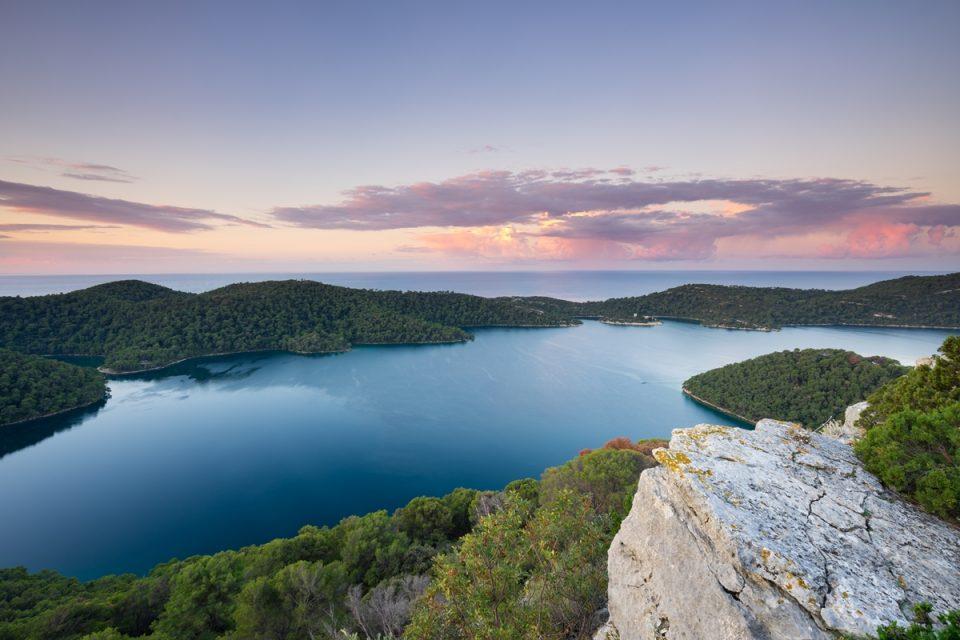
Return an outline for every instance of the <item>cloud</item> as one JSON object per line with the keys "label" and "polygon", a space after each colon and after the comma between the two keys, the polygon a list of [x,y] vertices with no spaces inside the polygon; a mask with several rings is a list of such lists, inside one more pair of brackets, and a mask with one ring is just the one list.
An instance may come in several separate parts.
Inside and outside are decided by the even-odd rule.
{"label": "cloud", "polygon": [[[394,187],[363,186],[347,191],[339,204],[276,208],[272,215],[286,223],[307,228],[369,230],[443,228],[468,230],[424,233],[421,246],[450,253],[501,256],[511,251],[519,258],[540,252],[541,256],[581,254],[584,248],[608,254],[626,253],[635,259],[656,260],[706,259],[716,255],[721,240],[742,239],[745,247],[783,238],[797,239],[796,247],[820,256],[888,257],[918,251],[957,251],[956,247],[939,246],[960,226],[960,204],[930,204],[928,193],[844,179],[693,179],[651,182],[635,179],[626,167],[609,170],[591,168],[572,170],[486,171],[437,182],[424,182]],[[829,248],[810,246],[807,236],[827,233],[835,237]]]}
{"label": "cloud", "polygon": [[270,226],[227,214],[222,214],[211,210],[147,204],[96,196],[75,192],[0,180],[0,208],[25,213],[31,213],[104,223],[142,227],[161,231],[177,233],[211,229],[216,223],[245,225],[263,227]]}
{"label": "cloud", "polygon": [[487,144],[481,146],[472,148],[467,151],[467,153],[472,154],[499,153],[505,151],[509,151],[509,148],[501,146]]}
{"label": "cloud", "polygon": [[85,162],[75,162],[55,157],[44,157],[21,156],[7,158],[13,162],[41,167],[51,167],[60,170],[60,176],[87,181],[97,181],[121,183],[134,183],[138,178],[128,173],[127,171],[111,165]]}

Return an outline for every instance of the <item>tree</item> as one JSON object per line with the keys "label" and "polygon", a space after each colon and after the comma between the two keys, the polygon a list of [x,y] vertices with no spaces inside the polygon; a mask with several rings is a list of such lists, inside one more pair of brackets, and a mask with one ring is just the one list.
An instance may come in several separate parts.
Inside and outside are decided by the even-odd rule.
{"label": "tree", "polygon": [[944,518],[960,518],[960,402],[953,402],[941,408],[926,413],[912,409],[905,409],[890,415],[880,424],[871,428],[855,446],[857,454],[864,460],[866,469],[876,475],[887,485],[915,499],[928,510]]}
{"label": "tree", "polygon": [[436,545],[448,540],[454,530],[453,517],[445,502],[441,499],[430,497],[420,497],[412,499],[404,508],[398,509],[394,516],[399,530],[407,535],[411,540]]}

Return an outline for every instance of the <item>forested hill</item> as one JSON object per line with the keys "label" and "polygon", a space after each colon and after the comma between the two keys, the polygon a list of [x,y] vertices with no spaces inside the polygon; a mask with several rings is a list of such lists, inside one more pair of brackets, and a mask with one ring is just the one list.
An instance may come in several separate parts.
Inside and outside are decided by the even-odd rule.
{"label": "forested hill", "polygon": [[0,426],[12,423],[30,420],[95,403],[105,398],[107,393],[104,377],[95,370],[78,367],[61,362],[0,349]]}
{"label": "forested hill", "polygon": [[106,369],[123,372],[159,367],[181,359],[208,354],[261,350],[283,350],[314,353],[345,350],[354,344],[432,343],[465,341],[472,337],[462,327],[491,326],[564,326],[576,321],[506,298],[490,299],[456,293],[426,293],[361,290],[327,285],[316,282],[293,280],[232,285],[201,294],[183,293],[140,281],[119,281],[65,294],[23,298],[11,297],[0,298],[0,346],[32,354],[103,355]]}
{"label": "forested hill", "polygon": [[910,370],[893,360],[877,356],[864,357],[852,352],[835,349],[800,349],[772,353],[698,374],[684,382],[684,391],[701,401],[753,423],[765,417],[800,423],[809,428],[816,428],[834,416],[841,415],[848,405],[861,401],[881,387]]}
{"label": "forested hill", "polygon": [[142,370],[201,355],[258,350],[283,350],[309,353],[341,351],[355,344],[431,343],[465,341],[472,337],[464,328],[490,326],[567,326],[584,317],[630,322],[646,316],[688,319],[712,326],[758,329],[790,325],[833,324],[960,327],[960,273],[943,276],[907,277],[846,291],[806,290],[692,284],[642,296],[581,303],[542,297],[511,297],[489,298],[449,292],[410,292],[351,289],[302,280],[235,284],[201,294],[185,293],[135,280],[113,282],[70,293],[45,296],[0,298],[0,346],[32,354],[102,355],[107,368],[118,372]]}
{"label": "forested hill", "polygon": [[629,318],[636,315],[695,320],[707,325],[735,328],[772,329],[787,325],[864,325],[955,328],[960,327],[960,273],[939,276],[910,276],[876,283],[855,289],[839,291],[691,284],[643,296],[611,299],[601,302],[580,303],[574,308],[567,303],[552,304],[540,298],[540,308],[586,316],[601,316],[609,318]]}

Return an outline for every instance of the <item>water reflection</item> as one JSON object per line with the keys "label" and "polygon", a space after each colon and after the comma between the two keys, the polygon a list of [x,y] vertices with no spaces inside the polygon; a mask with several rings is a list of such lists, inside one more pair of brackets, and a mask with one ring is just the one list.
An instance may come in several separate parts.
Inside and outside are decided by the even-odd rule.
{"label": "water reflection", "polygon": [[37,444],[59,433],[73,428],[94,416],[107,404],[107,399],[100,402],[47,418],[0,427],[0,459],[10,454]]}

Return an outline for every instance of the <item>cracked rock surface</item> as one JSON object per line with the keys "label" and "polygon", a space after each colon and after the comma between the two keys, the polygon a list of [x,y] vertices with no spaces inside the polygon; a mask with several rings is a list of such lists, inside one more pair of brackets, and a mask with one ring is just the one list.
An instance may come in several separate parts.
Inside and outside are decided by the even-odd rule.
{"label": "cracked rock surface", "polygon": [[911,605],[929,601],[937,612],[960,608],[960,530],[911,506],[882,488],[878,480],[864,470],[848,444],[779,421],[761,420],[753,431],[707,424],[673,431],[669,448],[653,452],[661,466],[642,473],[632,509],[610,547],[608,559],[610,621],[621,639],[816,639],[873,633],[878,626],[894,621],[907,622]]}

